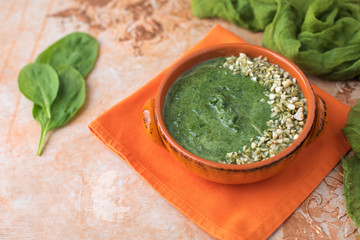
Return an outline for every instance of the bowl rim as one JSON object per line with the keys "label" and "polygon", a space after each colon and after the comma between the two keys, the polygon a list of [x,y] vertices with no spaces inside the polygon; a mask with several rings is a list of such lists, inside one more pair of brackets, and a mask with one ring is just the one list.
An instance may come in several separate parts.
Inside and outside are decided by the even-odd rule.
{"label": "bowl rim", "polygon": [[[205,165],[211,168],[234,171],[242,171],[253,170],[259,168],[266,167],[279,162],[298,149],[302,145],[305,143],[312,131],[315,121],[316,106],[315,101],[315,95],[312,86],[303,72],[291,61],[280,54],[266,48],[246,43],[227,43],[223,44],[218,44],[195,51],[184,57],[174,64],[165,75],[160,84],[155,99],[155,113],[157,125],[161,134],[168,142],[173,149],[182,154],[187,158],[199,164]],[[307,119],[304,127],[298,138],[295,141],[282,151],[274,156],[254,163],[240,164],[231,164],[212,161],[198,156],[192,153],[180,145],[171,135],[168,131],[163,120],[163,105],[161,105],[162,95],[164,99],[167,93],[166,85],[168,81],[172,81],[171,85],[178,77],[174,79],[172,77],[178,69],[188,62],[208,54],[218,51],[231,49],[245,51],[249,50],[255,53],[259,53],[258,56],[268,57],[269,61],[273,60],[284,65],[276,64],[285,70],[283,66],[288,69],[290,69],[296,74],[291,74],[293,79],[295,76],[297,82],[302,81],[302,85],[299,84],[306,100],[308,108]],[[185,70],[181,74],[202,62],[200,61]],[[205,60],[209,60],[218,57],[210,57]],[[232,55],[225,55],[222,57],[230,56]]]}

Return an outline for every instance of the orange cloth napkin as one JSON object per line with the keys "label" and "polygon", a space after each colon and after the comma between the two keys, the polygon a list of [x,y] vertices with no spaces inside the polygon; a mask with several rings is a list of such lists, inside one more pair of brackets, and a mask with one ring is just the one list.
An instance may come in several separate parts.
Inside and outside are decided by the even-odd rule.
{"label": "orange cloth napkin", "polygon": [[[147,135],[142,124],[142,106],[150,98],[155,96],[158,86],[167,70],[165,70],[139,90],[104,113],[89,125],[90,130],[107,146],[130,165],[157,191],[169,202],[192,221],[209,234],[216,238],[223,239],[265,239],[279,227],[286,219],[317,186],[350,148],[341,131],[350,108],[315,86],[314,91],[327,102],[329,120],[328,125],[323,135],[301,153],[282,173],[262,182],[244,185],[226,185],[210,182],[195,176],[189,172],[163,148],[152,142]],[[233,42],[245,42],[243,40],[227,30],[219,26],[215,26],[206,36],[187,53],[215,44]]]}

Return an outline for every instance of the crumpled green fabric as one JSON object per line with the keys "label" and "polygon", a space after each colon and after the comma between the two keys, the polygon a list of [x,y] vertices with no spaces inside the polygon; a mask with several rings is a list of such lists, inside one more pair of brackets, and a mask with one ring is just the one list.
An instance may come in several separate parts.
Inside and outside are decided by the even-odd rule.
{"label": "crumpled green fabric", "polygon": [[343,0],[265,0],[258,1],[252,0],[192,0],[192,8],[194,15],[200,18],[219,17],[252,31],[264,31],[262,45],[283,55],[291,60],[306,73],[313,74],[325,79],[341,81],[351,79],[360,78],[360,0],[347,1]]}

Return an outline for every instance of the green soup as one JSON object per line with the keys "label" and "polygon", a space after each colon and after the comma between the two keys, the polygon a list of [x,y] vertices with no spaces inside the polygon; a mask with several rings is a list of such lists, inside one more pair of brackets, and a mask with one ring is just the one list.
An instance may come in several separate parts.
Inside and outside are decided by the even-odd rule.
{"label": "green soup", "polygon": [[250,139],[260,135],[267,129],[266,123],[270,118],[271,112],[271,108],[265,101],[269,99],[264,93],[265,91],[264,86],[240,74],[234,75],[230,69],[222,67],[226,58],[216,58],[199,64],[182,75],[173,83],[168,92],[165,100],[163,112],[165,125],[171,136],[182,146],[189,151],[196,155],[206,159],[218,162],[223,162],[226,158],[226,153],[238,151],[242,146],[250,144]]}

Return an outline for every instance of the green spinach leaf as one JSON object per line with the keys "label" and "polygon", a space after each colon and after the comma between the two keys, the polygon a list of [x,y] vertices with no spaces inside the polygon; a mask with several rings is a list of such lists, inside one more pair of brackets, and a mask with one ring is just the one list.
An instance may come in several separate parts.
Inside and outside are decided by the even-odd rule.
{"label": "green spinach leaf", "polygon": [[352,147],[358,157],[360,157],[360,99],[359,101],[354,107],[353,106],[349,112],[345,126],[342,130],[349,143]]}
{"label": "green spinach leaf", "polygon": [[91,36],[85,33],[75,32],[64,37],[53,44],[40,54],[36,60],[36,62],[45,63],[49,64],[56,69],[60,67],[65,65],[73,67],[81,73],[83,77],[87,76],[94,66],[97,58],[99,45],[97,41]]}
{"label": "green spinach leaf", "polygon": [[43,107],[37,104],[34,104],[33,111],[33,117],[40,123],[42,130],[37,154],[40,155],[42,151],[45,138],[47,134],[51,129],[60,127],[66,124],[75,114],[79,110],[83,104],[85,99],[85,81],[81,74],[75,69],[69,66],[60,67],[57,71],[60,84],[58,94],[56,98],[51,107],[51,119],[47,116]]}
{"label": "green spinach leaf", "polygon": [[347,211],[349,215],[353,220],[358,228],[360,226],[360,101],[353,107],[352,107],[348,114],[347,121],[344,128],[342,130],[345,136],[355,153],[355,156],[351,158],[347,158],[342,160],[342,165],[344,169],[344,191]]}
{"label": "green spinach leaf", "polygon": [[352,218],[355,223],[356,227],[360,228],[360,157],[356,156],[355,157],[343,159],[342,161],[342,165],[344,169],[344,193],[346,201],[346,206],[348,214]]}
{"label": "green spinach leaf", "polygon": [[18,85],[20,90],[23,94],[27,98],[43,108],[45,112],[44,113],[49,119],[51,116],[50,108],[57,95],[59,87],[59,81],[58,76],[56,72],[50,65],[41,63],[32,63],[25,66],[20,72],[18,78]]}

